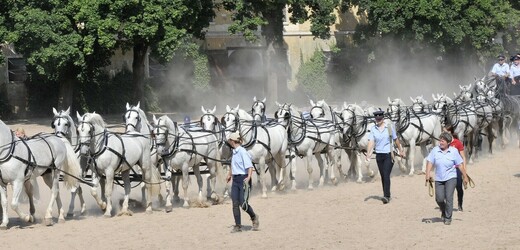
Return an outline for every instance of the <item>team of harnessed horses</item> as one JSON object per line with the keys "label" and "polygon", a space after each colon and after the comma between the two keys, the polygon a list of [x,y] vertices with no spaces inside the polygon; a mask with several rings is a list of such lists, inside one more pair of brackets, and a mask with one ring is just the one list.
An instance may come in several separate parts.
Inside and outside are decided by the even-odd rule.
{"label": "team of harnessed horses", "polygon": [[[202,174],[208,174],[206,197],[217,202],[221,201],[227,188],[222,178],[225,165],[229,165],[232,151],[226,139],[229,134],[238,131],[243,139],[243,147],[248,150],[258,176],[263,197],[267,197],[267,183],[264,175],[270,171],[272,191],[285,189],[287,184],[296,189],[297,156],[301,158],[308,173],[308,188],[312,189],[314,184],[312,158],[316,158],[320,171],[319,186],[323,185],[328,171],[330,182],[337,184],[336,171],[342,177],[354,177],[358,183],[363,181],[362,166],[366,167],[369,176],[375,175],[365,160],[369,134],[375,123],[372,114],[376,107],[344,103],[333,108],[324,101],[311,102],[310,112],[303,112],[290,103],[276,103],[277,109],[273,118],[266,118],[266,100],[259,100],[255,97],[250,111],[226,106],[226,113],[219,120],[215,114],[217,108],[203,109],[200,121],[181,125],[164,115],[149,122],[145,113],[138,104],[134,106],[127,104],[124,116],[125,133],[111,132],[102,117],[95,113],[77,114],[77,123],[70,117],[70,109],[58,111],[53,108],[54,117],[51,125],[55,132],[51,134],[40,133],[26,140],[19,138],[0,120],[0,196],[3,214],[0,228],[7,229],[7,184],[13,184],[13,194],[11,206],[23,221],[33,222],[35,210],[33,199],[38,197],[37,177],[41,175],[51,190],[51,198],[44,219],[46,224],[52,224],[52,212],[55,201],[59,212],[58,221],[73,216],[75,196],[79,195],[82,215],[86,208],[80,183],[86,184],[91,187],[91,193],[107,217],[113,216],[111,199],[114,183],[123,186],[124,198],[120,214],[131,214],[128,205],[132,182],[141,184],[142,202],[148,213],[152,213],[152,199],[164,200],[160,192],[160,186],[164,183],[166,187],[165,207],[167,212],[172,211],[173,203],[179,199],[179,184],[182,179],[184,206],[189,206],[188,187],[189,175],[196,175],[199,202],[203,200],[203,183]],[[493,139],[499,138],[500,144],[505,145],[513,128],[517,128],[520,111],[520,98],[495,92],[497,87],[484,78],[466,86],[460,86],[460,92],[452,99],[444,94],[432,95],[434,101],[430,104],[421,96],[412,99],[412,105],[407,106],[401,99],[388,100],[387,121],[392,123],[403,145],[407,147],[405,157],[395,159],[403,172],[411,175],[415,173],[414,164],[416,146],[420,146],[424,158],[430,146],[435,145],[444,126],[451,126],[466,146],[470,162],[475,158],[481,136],[485,134],[489,143],[489,152],[493,153]],[[63,212],[58,183],[64,181],[72,195],[67,215]],[[30,214],[25,214],[18,205],[25,192],[30,204]],[[348,173],[344,173],[341,166],[341,152],[345,152],[350,162]],[[219,175],[223,188],[216,188]]]}

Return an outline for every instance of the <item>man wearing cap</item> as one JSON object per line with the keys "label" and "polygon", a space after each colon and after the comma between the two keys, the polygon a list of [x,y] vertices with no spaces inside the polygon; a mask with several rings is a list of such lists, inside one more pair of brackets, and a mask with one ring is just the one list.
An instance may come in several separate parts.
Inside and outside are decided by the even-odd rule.
{"label": "man wearing cap", "polygon": [[228,142],[233,149],[233,153],[231,161],[231,168],[226,179],[227,183],[232,180],[231,195],[233,216],[234,214],[235,225],[232,231],[234,233],[242,231],[241,217],[240,206],[249,215],[252,221],[252,229],[256,231],[259,226],[259,216],[254,212],[252,207],[249,204],[245,194],[249,194],[252,174],[253,166],[251,158],[246,149],[241,146],[242,140],[239,132],[233,132],[228,137]]}
{"label": "man wearing cap", "polygon": [[395,141],[395,145],[397,145],[399,150],[399,155],[403,158],[402,147],[397,137],[394,126],[389,122],[385,122],[384,117],[384,111],[380,110],[373,113],[375,117],[376,124],[370,131],[368,138],[369,142],[368,143],[366,160],[370,161],[374,147],[375,145],[376,160],[381,177],[383,192],[384,195],[382,199],[383,204],[387,204],[391,200],[390,185],[390,176],[393,166],[393,145],[392,141]]}
{"label": "man wearing cap", "polygon": [[491,76],[492,76],[496,78],[497,89],[498,93],[503,94],[508,93],[508,88],[507,83],[509,75],[509,65],[505,63],[505,57],[504,55],[500,55],[496,58],[498,58],[498,62],[494,64],[494,65],[491,71]]}
{"label": "man wearing cap", "polygon": [[520,56],[516,54],[513,58],[513,62],[510,67],[510,78],[513,86],[511,88],[511,95],[520,95]]}

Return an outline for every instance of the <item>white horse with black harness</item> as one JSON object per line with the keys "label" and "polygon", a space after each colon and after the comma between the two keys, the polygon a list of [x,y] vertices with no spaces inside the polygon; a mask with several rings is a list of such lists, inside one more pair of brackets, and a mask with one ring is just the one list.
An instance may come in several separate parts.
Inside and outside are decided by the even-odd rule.
{"label": "white horse with black harness", "polygon": [[[33,198],[33,191],[36,192],[37,185],[32,185],[38,176],[42,176],[45,182],[51,189],[51,197],[44,218],[45,225],[52,225],[52,214],[54,202],[57,204],[59,213],[58,217],[59,221],[64,221],[64,212],[59,194],[59,174],[63,172],[65,185],[69,188],[77,187],[77,179],[80,175],[80,166],[72,147],[62,139],[53,134],[38,134],[27,140],[17,138],[11,130],[0,119],[0,190],[2,209],[2,222],[0,225],[0,229],[6,229],[8,224],[7,201],[7,184],[11,184],[13,188],[11,206],[21,219],[27,222],[34,222],[34,214],[35,210]],[[28,215],[21,211],[19,205],[19,199],[24,185],[25,186],[30,205],[30,214]]]}
{"label": "white horse with black harness", "polygon": [[111,217],[113,187],[115,175],[121,173],[124,185],[124,200],[120,214],[132,214],[128,208],[129,198],[131,189],[130,176],[130,171],[136,172],[133,167],[139,164],[142,174],[142,181],[145,182],[147,189],[147,203],[143,205],[148,213],[152,213],[152,206],[151,197],[159,193],[161,177],[159,171],[151,165],[149,139],[137,132],[132,132],[121,134],[111,132],[106,129],[106,125],[101,116],[95,113],[87,113],[82,116],[77,112],[78,124],[77,130],[80,140],[80,153],[88,157],[93,170],[92,178],[95,186],[97,187],[104,176],[106,179],[105,184],[101,183],[101,197],[98,196],[94,188],[92,193],[101,209],[105,210],[104,217]]}
{"label": "white horse with black harness", "polygon": [[182,174],[184,197],[184,207],[189,207],[189,198],[188,194],[189,174],[191,168],[196,176],[198,186],[198,192],[199,202],[202,202],[202,192],[203,182],[200,170],[200,165],[203,160],[206,164],[210,174],[207,180],[207,198],[213,198],[219,200],[218,196],[215,192],[216,179],[220,172],[220,157],[217,137],[212,133],[201,129],[193,130],[189,130],[173,122],[168,116],[164,115],[157,119],[154,114],[153,118],[155,139],[158,151],[162,156],[166,168],[167,166],[166,177],[171,180],[167,184],[166,211],[169,212],[172,210],[172,204],[174,197],[178,192],[173,188],[177,189],[179,179],[172,175],[176,172],[181,170]]}
{"label": "white horse with black harness", "polygon": [[[393,101],[388,98],[390,118],[395,123],[396,132],[399,136],[400,142],[409,147],[406,156],[406,161],[404,165],[400,159],[398,162],[402,171],[409,170],[409,175],[414,175],[415,146],[418,145],[421,147],[421,151],[424,157],[428,155],[427,146],[429,144],[436,144],[442,129],[440,113],[434,109],[431,113],[416,113],[410,107],[406,107],[403,101],[398,98],[393,100]],[[422,165],[425,170],[426,160],[424,159]]]}
{"label": "white horse with black harness", "polygon": [[[284,189],[287,173],[285,163],[285,155],[287,148],[287,134],[284,127],[278,123],[261,125],[254,121],[254,117],[238,107],[233,109],[226,105],[226,112],[222,118],[222,124],[225,128],[226,138],[233,132],[238,131],[243,139],[243,147],[248,151],[252,158],[252,162],[256,164],[255,169],[260,176],[260,180],[262,188],[262,197],[267,198],[267,189],[265,181],[266,163],[271,176],[272,191]],[[277,180],[276,175],[277,170],[281,177]]]}
{"label": "white horse with black harness", "polygon": [[[79,143],[77,134],[76,130],[76,126],[70,114],[70,107],[66,110],[62,110],[58,112],[54,107],[53,112],[54,115],[52,123],[51,121],[51,126],[54,130],[54,134],[62,138],[64,138],[70,143],[73,148],[77,148],[79,151]],[[74,206],[76,194],[77,194],[80,201],[81,208],[80,213],[82,216],[86,210],[86,204],[84,200],[81,186],[79,184],[75,187],[71,187],[71,197],[69,205],[69,209],[67,213],[67,218],[73,217],[74,211]],[[76,155],[79,159],[82,172],[86,171],[87,165],[87,160],[85,157],[81,157],[77,151]]]}

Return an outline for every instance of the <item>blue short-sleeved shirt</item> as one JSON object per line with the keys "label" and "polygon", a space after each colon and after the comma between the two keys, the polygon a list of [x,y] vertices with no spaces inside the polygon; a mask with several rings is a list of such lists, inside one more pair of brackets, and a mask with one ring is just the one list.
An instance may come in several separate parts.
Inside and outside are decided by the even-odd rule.
{"label": "blue short-sleeved shirt", "polygon": [[233,149],[233,154],[231,164],[231,170],[233,175],[242,175],[246,174],[246,170],[249,168],[253,167],[252,161],[250,156],[246,149],[241,146],[240,146],[235,149]]}
{"label": "blue short-sleeved shirt", "polygon": [[504,76],[508,74],[509,72],[509,65],[505,63],[502,64],[502,65],[498,63],[495,63],[491,71],[493,73],[497,74],[499,76]]}
{"label": "blue short-sleeved shirt", "polygon": [[393,125],[389,124],[388,125],[386,121],[384,123],[384,128],[383,130],[379,130],[378,126],[376,125],[371,128],[368,138],[369,141],[374,141],[375,143],[375,149],[376,153],[390,153],[391,151],[390,145],[391,145],[390,139],[389,137],[388,126],[392,126],[392,136],[393,140],[397,139],[397,136],[394,128]]}
{"label": "blue short-sleeved shirt", "polygon": [[431,162],[435,168],[435,181],[446,181],[453,178],[457,178],[456,166],[457,166],[463,163],[463,160],[459,153],[459,151],[455,148],[450,146],[444,153],[438,145],[432,149],[427,158],[427,161]]}

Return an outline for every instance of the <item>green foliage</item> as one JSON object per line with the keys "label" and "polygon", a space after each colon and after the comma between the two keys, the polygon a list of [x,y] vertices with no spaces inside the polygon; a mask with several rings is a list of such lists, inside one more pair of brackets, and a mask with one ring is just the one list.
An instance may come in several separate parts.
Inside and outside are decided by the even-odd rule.
{"label": "green foliage", "polygon": [[331,87],[327,81],[327,74],[325,66],[325,56],[321,50],[317,50],[309,60],[301,65],[297,74],[296,77],[298,81],[299,85],[308,96],[315,99],[327,99],[331,97],[332,91]]}
{"label": "green foliage", "polygon": [[209,91],[211,87],[209,83],[210,83],[211,77],[209,69],[208,58],[206,54],[202,52],[200,52],[193,56],[194,71],[193,80],[193,84],[196,90],[199,91]]}
{"label": "green foliage", "polygon": [[232,12],[233,23],[229,26],[229,31],[234,34],[241,34],[249,41],[257,41],[260,36],[256,33],[258,26],[262,26],[262,34],[267,41],[281,42],[283,37],[283,30],[284,8],[288,7],[288,12],[292,14],[289,21],[292,23],[303,23],[306,21],[311,21],[311,31],[314,36],[327,40],[330,36],[330,26],[335,23],[336,17],[334,10],[341,5],[341,0],[280,0],[258,1],[228,0],[223,0],[223,5],[225,9]]}
{"label": "green foliage", "polygon": [[482,54],[493,49],[496,46],[492,42],[498,31],[505,30],[512,26],[518,27],[520,20],[520,13],[511,7],[508,0],[490,0],[472,1],[468,0],[446,1],[436,0],[432,1],[418,0],[376,1],[364,0],[352,0],[348,3],[360,6],[358,14],[367,14],[368,24],[357,26],[356,41],[363,43],[372,38],[391,37],[400,41],[403,48],[408,48],[411,52],[423,50],[424,46],[432,48],[443,54],[457,53],[456,54],[476,52]]}

